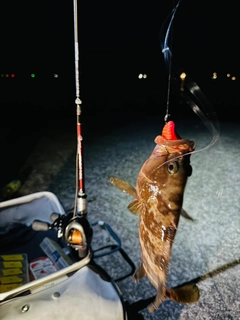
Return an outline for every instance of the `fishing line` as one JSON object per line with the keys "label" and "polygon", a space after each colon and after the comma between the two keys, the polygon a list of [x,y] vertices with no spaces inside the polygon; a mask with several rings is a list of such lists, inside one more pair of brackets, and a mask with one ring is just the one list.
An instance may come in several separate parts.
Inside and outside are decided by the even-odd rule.
{"label": "fishing line", "polygon": [[[212,136],[212,139],[210,143],[205,147],[193,152],[197,152],[205,150],[212,146],[218,140],[220,136],[220,132],[219,123],[216,112],[215,111],[212,107],[210,103],[197,84],[187,75],[186,76],[185,81],[185,85],[189,91],[195,98],[197,100],[198,104],[197,104],[185,94],[183,94],[184,97],[187,103],[191,108],[195,114],[199,117],[208,129]],[[200,104],[201,108],[199,106]]]}
{"label": "fishing line", "polygon": [[[187,90],[189,92],[190,96],[186,94],[186,90],[183,90],[182,95],[187,103],[193,111],[201,120],[206,126],[211,133],[212,139],[210,143],[206,146],[198,150],[193,151],[185,154],[184,156],[190,154],[196,153],[207,149],[213,145],[218,139],[220,135],[219,122],[215,111],[206,97],[203,93],[198,85],[186,74],[186,77],[184,81],[184,86]],[[178,73],[172,63],[172,53],[168,45],[170,32],[176,12],[182,0],[179,0],[177,4],[172,11],[163,24],[160,34],[160,39],[162,51],[167,69],[169,70],[169,74],[172,74],[173,68],[176,75]],[[168,97],[166,113],[164,119],[166,123],[169,116],[169,95]],[[168,90],[168,96],[170,91]],[[170,86],[170,83],[167,85]],[[179,156],[175,158],[179,158]]]}
{"label": "fishing line", "polygon": [[[170,49],[168,44],[169,40],[170,31],[172,31],[172,23],[175,16],[175,14],[179,5],[181,1],[182,0],[179,0],[179,1],[166,20],[163,25],[163,29],[164,28],[170,16],[170,21],[168,26],[167,28],[166,35],[162,44],[161,43],[162,50],[163,56],[164,54],[164,59],[167,65],[168,73],[168,81],[167,100],[166,113],[164,119],[165,122],[167,122],[170,115],[169,113],[170,93],[171,82],[172,68],[172,53]],[[171,38],[171,43],[172,41],[172,36]]]}

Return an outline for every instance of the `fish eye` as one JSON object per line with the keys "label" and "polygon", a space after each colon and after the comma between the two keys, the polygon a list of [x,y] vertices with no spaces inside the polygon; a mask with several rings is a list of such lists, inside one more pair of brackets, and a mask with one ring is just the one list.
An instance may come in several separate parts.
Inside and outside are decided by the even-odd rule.
{"label": "fish eye", "polygon": [[176,162],[170,162],[168,165],[167,169],[170,174],[174,174],[174,173],[178,172],[179,168],[179,163],[175,161]]}

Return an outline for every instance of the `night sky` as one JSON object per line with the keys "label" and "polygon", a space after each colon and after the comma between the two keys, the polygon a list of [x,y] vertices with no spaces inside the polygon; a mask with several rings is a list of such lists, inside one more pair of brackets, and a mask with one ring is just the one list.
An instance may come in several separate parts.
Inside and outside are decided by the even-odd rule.
{"label": "night sky", "polygon": [[[79,34],[81,79],[80,77],[81,93],[84,100],[91,104],[120,102],[139,103],[149,100],[158,103],[160,94],[165,100],[168,73],[161,50],[159,35],[164,22],[177,2],[168,0],[129,1],[92,0],[78,2]],[[73,1],[44,0],[37,2],[12,0],[1,4],[1,50],[0,73],[16,73],[16,78],[18,97],[24,100],[29,93],[31,102],[37,94],[40,99],[72,100],[75,90],[74,76],[73,13]],[[175,17],[172,32],[172,40],[171,45],[174,63],[183,68],[201,85],[207,87],[205,80],[210,78],[214,70],[225,76],[227,71],[239,75],[239,50],[238,46],[239,32],[238,0],[230,0],[222,2],[214,0],[182,0]],[[140,84],[137,75],[142,72],[148,74],[148,81]],[[29,83],[29,76],[32,72],[36,73],[35,85]],[[51,78],[53,73],[59,73],[58,83]]]}
{"label": "night sky", "polygon": [[[73,35],[73,1],[64,2],[55,0],[34,2],[26,1],[21,2],[14,0],[1,5],[1,55],[7,60],[13,59],[17,66],[21,58],[30,65],[35,67],[41,60],[49,66],[55,63],[55,67],[61,67],[65,64],[63,58],[71,59]],[[79,14],[79,39],[82,53],[91,53],[95,50],[116,51],[139,50],[148,51],[149,56],[152,49],[159,46],[159,33],[164,21],[177,1],[173,0],[158,1],[154,0],[144,1],[106,1],[91,0],[78,2]],[[188,55],[188,59],[194,56],[188,50],[192,49],[198,51],[197,56],[204,55],[204,59],[208,55],[212,58],[215,53],[214,47],[222,52],[225,64],[231,52],[235,56],[234,52],[239,31],[238,0],[231,0],[223,2],[213,0],[209,1],[203,0],[182,0],[176,15],[173,28],[174,36],[173,40],[174,48],[173,54],[177,55],[181,52]]]}

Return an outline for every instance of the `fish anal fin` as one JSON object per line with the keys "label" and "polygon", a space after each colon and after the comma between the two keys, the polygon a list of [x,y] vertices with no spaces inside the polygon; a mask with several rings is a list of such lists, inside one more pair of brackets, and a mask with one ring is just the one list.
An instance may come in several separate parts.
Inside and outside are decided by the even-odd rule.
{"label": "fish anal fin", "polygon": [[127,182],[121,179],[115,177],[111,177],[109,180],[109,182],[113,184],[116,187],[122,191],[126,193],[135,198],[137,198],[137,193],[135,188]]}
{"label": "fish anal fin", "polygon": [[189,304],[194,303],[198,301],[200,297],[200,292],[198,287],[196,284],[192,283],[192,284],[185,285],[181,287],[174,288],[168,289],[167,287],[166,292],[166,296],[170,299],[176,302],[181,303]]}
{"label": "fish anal fin", "polygon": [[130,212],[131,212],[135,215],[139,215],[141,212],[141,203],[140,201],[135,199],[135,200],[130,203],[127,208],[128,208]]}
{"label": "fish anal fin", "polygon": [[135,273],[133,277],[135,281],[136,282],[137,282],[141,279],[146,276],[146,273],[142,263],[141,263],[140,267],[138,269]]}
{"label": "fish anal fin", "polygon": [[194,219],[190,217],[186,211],[182,208],[181,211],[181,216],[182,216],[187,219],[193,221],[194,221]]}

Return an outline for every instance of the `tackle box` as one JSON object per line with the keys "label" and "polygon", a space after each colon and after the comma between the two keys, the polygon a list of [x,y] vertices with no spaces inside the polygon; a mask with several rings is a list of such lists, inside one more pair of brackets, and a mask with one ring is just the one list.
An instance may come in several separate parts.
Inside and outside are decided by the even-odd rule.
{"label": "tackle box", "polygon": [[[55,194],[47,191],[43,191],[6,201],[0,202],[0,262],[2,275],[6,272],[24,272],[20,274],[4,275],[3,277],[12,277],[12,283],[1,284],[0,301],[0,320],[15,320],[19,318],[26,320],[38,320],[54,318],[65,320],[81,318],[85,320],[127,320],[127,312],[119,288],[109,275],[100,267],[93,263],[90,249],[85,257],[75,261],[70,254],[66,254],[69,250],[64,242],[60,241],[56,230],[37,231],[33,230],[32,225],[35,220],[40,220],[52,225],[51,214],[67,215],[65,210]],[[57,256],[66,263],[66,267],[58,268],[48,260],[53,252],[59,249]],[[12,269],[20,269],[17,271],[8,271]],[[53,270],[54,266],[58,271]]]}

